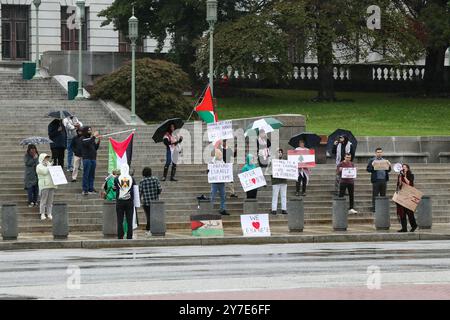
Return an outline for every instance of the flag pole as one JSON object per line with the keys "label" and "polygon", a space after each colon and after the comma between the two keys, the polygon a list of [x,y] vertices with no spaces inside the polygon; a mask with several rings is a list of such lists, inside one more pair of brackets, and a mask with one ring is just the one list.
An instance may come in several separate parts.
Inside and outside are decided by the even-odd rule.
{"label": "flag pole", "polygon": [[189,121],[192,115],[195,110],[195,108],[199,103],[202,98],[203,98],[205,93],[209,86],[209,83],[206,88],[205,88],[203,92],[200,96],[195,104],[194,108],[191,112],[190,116],[189,117],[186,121],[186,122]]}
{"label": "flag pole", "polygon": [[120,134],[122,133],[133,132],[137,130],[135,129],[131,129],[129,130],[128,130],[117,132],[112,133],[104,135],[100,135],[103,137],[107,137]]}

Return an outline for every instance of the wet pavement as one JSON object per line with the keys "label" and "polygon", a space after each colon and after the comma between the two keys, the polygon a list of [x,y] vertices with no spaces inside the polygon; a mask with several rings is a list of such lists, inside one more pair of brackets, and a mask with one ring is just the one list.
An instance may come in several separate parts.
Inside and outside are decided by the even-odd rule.
{"label": "wet pavement", "polygon": [[309,243],[287,244],[201,246],[134,248],[104,249],[69,249],[0,251],[0,299],[14,298],[67,299],[304,299],[450,299],[450,241],[403,241],[399,242],[330,243]]}

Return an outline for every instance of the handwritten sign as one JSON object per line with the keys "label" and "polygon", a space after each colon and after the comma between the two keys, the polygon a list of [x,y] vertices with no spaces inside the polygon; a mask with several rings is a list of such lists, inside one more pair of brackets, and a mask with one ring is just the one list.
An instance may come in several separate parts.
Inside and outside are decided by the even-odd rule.
{"label": "handwritten sign", "polygon": [[238,175],[242,186],[245,192],[253,190],[262,187],[266,185],[266,181],[263,174],[262,170],[259,166],[258,168],[242,173]]}
{"label": "handwritten sign", "polygon": [[198,237],[220,236],[224,236],[223,225],[222,221],[221,216],[210,214],[205,214],[201,215],[191,215],[190,219],[191,223],[192,235]]}
{"label": "handwritten sign", "polygon": [[416,209],[420,201],[423,196],[423,193],[417,189],[408,185],[403,183],[401,188],[398,192],[394,193],[392,200],[402,206],[414,212]]}
{"label": "handwritten sign", "polygon": [[208,164],[208,183],[224,183],[233,182],[233,164],[231,163],[219,163],[217,164]]}
{"label": "handwritten sign", "polygon": [[341,177],[345,179],[356,179],[357,175],[357,169],[355,168],[342,168],[342,175]]}
{"label": "handwritten sign", "polygon": [[270,237],[271,235],[269,223],[269,214],[256,214],[254,215],[241,215],[241,225],[244,237]]}
{"label": "handwritten sign", "polygon": [[227,121],[222,121],[213,123],[209,123],[207,126],[208,136],[209,141],[211,142],[215,142],[219,140],[233,139],[234,138],[232,125],[232,120],[225,120]]}
{"label": "handwritten sign", "polygon": [[50,166],[48,167],[53,183],[55,186],[60,185],[68,184],[68,182],[65,175],[63,170],[61,166]]}
{"label": "handwritten sign", "polygon": [[288,150],[288,160],[293,161],[297,161],[298,163],[298,167],[301,168],[312,168],[316,166],[315,159],[315,150],[311,149],[305,149],[303,150]]}
{"label": "handwritten sign", "polygon": [[295,161],[287,160],[273,159],[272,162],[272,175],[274,178],[278,178],[292,180],[297,180],[298,178],[298,163]]}
{"label": "handwritten sign", "polygon": [[389,170],[389,168],[390,166],[388,161],[386,160],[374,160],[373,163],[374,170]]}

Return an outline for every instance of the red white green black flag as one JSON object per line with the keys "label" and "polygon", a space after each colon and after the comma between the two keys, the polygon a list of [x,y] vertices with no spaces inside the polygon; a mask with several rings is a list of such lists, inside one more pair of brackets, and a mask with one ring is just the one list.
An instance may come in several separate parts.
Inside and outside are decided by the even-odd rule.
{"label": "red white green black flag", "polygon": [[195,108],[195,110],[202,120],[206,123],[211,123],[218,122],[218,118],[217,115],[214,110],[213,99],[210,86],[208,85],[202,100],[200,104],[198,104]]}

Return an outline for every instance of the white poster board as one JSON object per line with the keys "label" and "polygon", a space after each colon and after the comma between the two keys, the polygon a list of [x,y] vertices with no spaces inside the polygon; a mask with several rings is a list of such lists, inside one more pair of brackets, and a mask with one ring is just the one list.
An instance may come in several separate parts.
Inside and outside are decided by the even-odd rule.
{"label": "white poster board", "polygon": [[275,178],[279,178],[284,179],[293,180],[297,181],[299,173],[298,172],[298,162],[296,161],[289,160],[273,159],[272,162],[272,176]]}
{"label": "white poster board", "polygon": [[217,164],[208,164],[208,183],[224,183],[233,182],[233,164],[231,163],[219,163]]}
{"label": "white poster board", "polygon": [[355,168],[342,168],[342,175],[341,177],[345,179],[356,179],[357,177],[357,169]]}
{"label": "white poster board", "polygon": [[269,223],[269,214],[256,214],[254,215],[241,215],[241,225],[244,237],[270,237],[271,235]]}
{"label": "white poster board", "polygon": [[53,183],[55,186],[60,185],[68,184],[68,182],[65,175],[63,170],[61,166],[49,166],[48,169],[52,179]]}
{"label": "white poster board", "polygon": [[232,125],[232,120],[226,120],[218,122],[212,123],[207,124],[208,140],[211,142],[215,142],[219,140],[233,139],[234,138]]}
{"label": "white poster board", "polygon": [[242,173],[238,175],[242,186],[245,192],[262,187],[266,185],[266,181],[263,174],[262,169],[259,167],[252,170]]}

